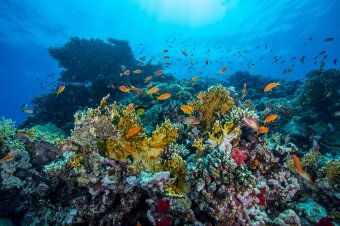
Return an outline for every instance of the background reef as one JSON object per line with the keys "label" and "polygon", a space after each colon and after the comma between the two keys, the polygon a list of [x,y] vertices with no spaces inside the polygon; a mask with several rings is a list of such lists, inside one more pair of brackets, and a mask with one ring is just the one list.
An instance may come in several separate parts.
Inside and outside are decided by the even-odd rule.
{"label": "background reef", "polygon": [[[340,72],[334,69],[309,71],[305,81],[281,81],[281,85],[266,93],[262,90],[268,83],[278,82],[260,75],[251,75],[247,72],[238,72],[222,80],[204,79],[194,80],[177,80],[170,74],[155,75],[163,66],[135,59],[127,41],[112,39],[106,40],[72,38],[63,47],[49,47],[49,54],[58,61],[61,68],[59,85],[65,85],[65,91],[60,94],[47,93],[37,97],[32,101],[34,114],[26,120],[20,128],[16,128],[10,119],[0,119],[0,166],[1,170],[0,187],[0,217],[9,219],[19,225],[173,225],[318,225],[339,223],[339,190],[340,168],[339,152]],[[244,117],[250,118],[261,124],[268,114],[278,114],[278,119],[266,125],[270,133],[260,134],[247,126]],[[156,95],[147,94],[145,78],[150,75],[154,76],[152,84],[159,89]],[[300,174],[292,159],[293,155],[300,159],[301,168],[305,174]],[[158,100],[157,95],[171,93],[171,99]],[[123,92],[117,88],[122,85],[130,88],[129,92]],[[191,108],[190,113],[180,110],[183,105]],[[131,70],[131,75],[124,75],[125,70]],[[139,68],[142,73],[132,73]],[[245,82],[248,88],[244,92]]]}

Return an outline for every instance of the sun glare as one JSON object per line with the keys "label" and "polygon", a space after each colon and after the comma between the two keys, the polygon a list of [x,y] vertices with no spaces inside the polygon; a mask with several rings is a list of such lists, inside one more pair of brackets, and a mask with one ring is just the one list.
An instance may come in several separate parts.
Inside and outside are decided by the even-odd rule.
{"label": "sun glare", "polygon": [[[223,18],[227,9],[226,5],[226,1],[218,0],[152,0],[132,0],[136,3],[140,5],[141,10],[145,11],[148,15],[152,17],[156,17],[159,22],[166,23],[174,23],[182,25],[186,25],[195,27],[209,24],[217,21]],[[231,1],[235,3],[235,0]]]}

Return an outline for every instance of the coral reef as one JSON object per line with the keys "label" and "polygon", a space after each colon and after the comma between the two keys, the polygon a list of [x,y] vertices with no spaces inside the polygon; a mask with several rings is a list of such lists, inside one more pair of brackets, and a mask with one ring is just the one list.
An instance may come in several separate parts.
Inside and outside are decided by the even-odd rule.
{"label": "coral reef", "polygon": [[[10,218],[15,225],[152,225],[160,226],[179,225],[307,225],[333,221],[339,224],[339,184],[340,166],[337,152],[339,144],[338,116],[339,106],[339,91],[335,84],[339,84],[339,70],[319,70],[308,73],[306,82],[291,81],[263,94],[263,89],[272,79],[243,72],[228,76],[227,80],[208,79],[176,80],[171,73],[154,73],[161,69],[161,65],[134,58],[129,42],[112,39],[108,40],[71,38],[63,47],[49,47],[49,54],[58,61],[62,70],[58,85],[65,85],[65,91],[57,95],[52,92],[33,99],[34,114],[28,118],[21,129],[16,128],[12,120],[0,119],[0,218]],[[263,134],[248,128],[244,117],[251,118],[257,125],[264,126],[264,119],[271,114],[278,114],[277,118],[266,125],[270,132]],[[192,107],[192,112],[182,112],[183,104]],[[171,93],[171,97],[161,101],[160,94]],[[152,87],[160,89],[156,93],[147,92]]]}

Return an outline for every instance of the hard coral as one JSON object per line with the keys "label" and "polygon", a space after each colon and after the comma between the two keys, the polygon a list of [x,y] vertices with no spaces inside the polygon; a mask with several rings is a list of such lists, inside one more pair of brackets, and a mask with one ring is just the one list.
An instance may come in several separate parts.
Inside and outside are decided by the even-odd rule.
{"label": "hard coral", "polygon": [[201,121],[199,125],[200,128],[209,129],[212,127],[214,122],[222,117],[227,114],[234,105],[233,99],[229,96],[229,91],[221,85],[209,87],[207,91],[206,90],[205,95],[202,99],[195,100],[190,102],[189,105],[193,108],[194,114],[198,119],[199,117]]}
{"label": "hard coral", "polygon": [[326,165],[325,169],[326,177],[330,185],[334,186],[339,185],[340,181],[340,162],[339,160],[335,160],[333,161],[329,161]]}
{"label": "hard coral", "polygon": [[[151,137],[147,137],[139,118],[134,109],[113,103],[112,105],[100,106],[96,109],[89,109],[85,112],[79,112],[75,115],[76,119],[76,127],[71,136],[71,140],[81,146],[82,152],[99,152],[105,156],[121,161],[126,162],[131,155],[133,159],[133,164],[129,166],[132,171],[137,172],[143,171],[150,172],[158,172],[161,168],[159,156],[166,146],[175,141],[177,137],[177,128],[168,120],[158,126],[153,132]],[[131,136],[127,135],[130,130],[140,127],[138,132]]]}

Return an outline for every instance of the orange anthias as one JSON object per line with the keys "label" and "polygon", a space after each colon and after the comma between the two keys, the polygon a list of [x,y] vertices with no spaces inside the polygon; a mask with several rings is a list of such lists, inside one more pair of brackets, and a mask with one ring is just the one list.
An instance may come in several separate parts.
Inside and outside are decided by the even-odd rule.
{"label": "orange anthias", "polygon": [[128,131],[128,132],[126,136],[126,137],[130,137],[135,135],[136,134],[140,131],[141,127],[137,126],[132,128]]}
{"label": "orange anthias", "polygon": [[165,100],[171,97],[171,94],[169,93],[165,93],[157,97],[158,100]]}
{"label": "orange anthias", "polygon": [[8,155],[4,157],[1,159],[0,158],[0,163],[11,159],[15,157],[17,155],[15,154],[8,154]]}
{"label": "orange anthias", "polygon": [[155,75],[158,76],[162,75],[162,70],[159,70],[155,72]]}
{"label": "orange anthias", "polygon": [[282,85],[278,82],[276,83],[270,83],[264,88],[264,92],[266,92],[272,89],[277,86]]}
{"label": "orange anthias", "polygon": [[150,89],[150,91],[149,89],[147,93],[149,94],[153,94],[159,91],[159,88],[155,87],[153,88]]}
{"label": "orange anthias", "polygon": [[130,89],[123,85],[119,87],[119,90],[123,92],[130,92]]}
{"label": "orange anthias", "polygon": [[295,155],[291,156],[293,157],[293,161],[296,169],[299,174],[302,172],[302,169],[300,165],[300,159]]}
{"label": "orange anthias", "polygon": [[182,105],[184,106],[181,106],[181,110],[185,113],[187,114],[191,114],[193,111],[193,110],[190,106],[186,105]]}
{"label": "orange anthias", "polygon": [[227,67],[225,65],[220,71],[219,73],[222,74],[227,70]]}
{"label": "orange anthias", "polygon": [[58,95],[62,93],[65,89],[65,86],[60,86],[56,92],[54,92]]}
{"label": "orange anthias", "polygon": [[197,95],[197,98],[200,99],[204,98],[205,94],[201,93]]}
{"label": "orange anthias", "polygon": [[266,127],[262,126],[258,128],[257,133],[258,134],[264,133],[268,133],[269,131],[270,130]]}
{"label": "orange anthias", "polygon": [[192,81],[197,81],[199,78],[199,76],[196,76],[192,78]]}
{"label": "orange anthias", "polygon": [[263,122],[265,124],[273,121],[279,116],[277,114],[272,114],[268,116]]}

